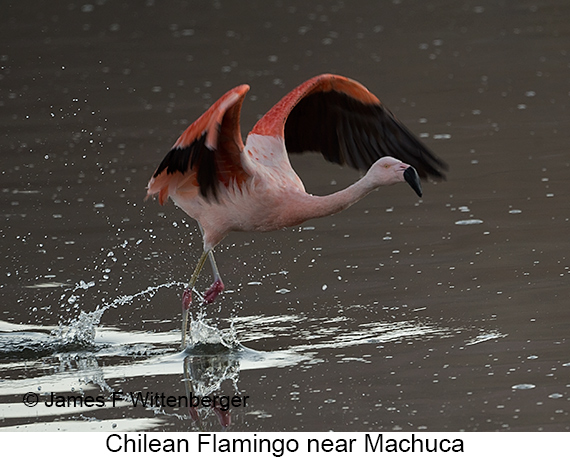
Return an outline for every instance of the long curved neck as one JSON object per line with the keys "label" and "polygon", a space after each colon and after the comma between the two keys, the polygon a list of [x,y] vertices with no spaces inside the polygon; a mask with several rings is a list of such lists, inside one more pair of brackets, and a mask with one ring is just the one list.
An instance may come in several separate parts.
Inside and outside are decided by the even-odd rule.
{"label": "long curved neck", "polygon": [[326,196],[317,196],[306,194],[298,204],[296,211],[300,218],[301,222],[309,219],[317,218],[335,214],[347,208],[361,199],[377,187],[366,175],[347,188]]}

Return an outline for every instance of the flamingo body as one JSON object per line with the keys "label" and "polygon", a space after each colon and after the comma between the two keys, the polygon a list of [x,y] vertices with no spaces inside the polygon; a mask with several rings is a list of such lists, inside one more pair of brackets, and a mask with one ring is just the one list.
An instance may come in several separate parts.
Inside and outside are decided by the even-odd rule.
{"label": "flamingo body", "polygon": [[[187,311],[191,301],[190,292],[205,261],[209,256],[216,280],[205,296],[206,301],[212,301],[223,287],[211,250],[231,231],[269,231],[299,224],[309,219],[336,213],[351,205],[379,186],[405,181],[421,196],[419,177],[443,178],[444,163],[425,147],[377,98],[358,82],[341,76],[324,74],[306,81],[284,97],[254,126],[244,145],[239,126],[240,110],[249,86],[241,85],[227,92],[183,132],[156,170],[148,184],[147,197],[157,195],[161,205],[169,198],[200,224],[204,240],[204,251],[183,298],[183,308]],[[326,160],[358,169],[367,174],[348,188],[327,196],[314,196],[307,193],[302,182],[291,166],[288,154],[307,151],[320,151]],[[183,323],[183,344],[187,325]]]}

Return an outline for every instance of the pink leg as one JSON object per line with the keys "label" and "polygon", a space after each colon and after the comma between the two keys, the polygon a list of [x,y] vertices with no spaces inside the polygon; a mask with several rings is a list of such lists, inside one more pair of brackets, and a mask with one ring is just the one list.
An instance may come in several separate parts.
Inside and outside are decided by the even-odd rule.
{"label": "pink leg", "polygon": [[212,251],[209,251],[208,255],[212,269],[214,277],[214,282],[206,292],[204,296],[204,303],[208,304],[212,303],[216,298],[224,289],[224,285],[221,279]]}
{"label": "pink leg", "polygon": [[192,303],[192,292],[190,288],[186,288],[183,293],[182,300],[182,310],[187,312],[189,309]]}
{"label": "pink leg", "polygon": [[[182,342],[181,346],[183,350],[186,346],[186,333],[188,326],[189,314],[189,310],[192,304],[192,289],[188,286],[184,291],[182,297]],[[211,304],[216,298],[224,289],[224,285],[220,278],[217,278],[204,295],[204,304]]]}
{"label": "pink leg", "polygon": [[204,302],[207,304],[211,304],[224,289],[224,285],[221,279],[217,278],[207,291],[205,292],[204,297]]}

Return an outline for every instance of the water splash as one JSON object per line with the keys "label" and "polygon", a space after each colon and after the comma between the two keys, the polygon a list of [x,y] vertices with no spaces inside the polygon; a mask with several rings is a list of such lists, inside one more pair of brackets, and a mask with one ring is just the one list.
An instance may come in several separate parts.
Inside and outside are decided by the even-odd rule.
{"label": "water splash", "polygon": [[[97,351],[108,345],[106,343],[100,344],[96,343],[97,332],[104,314],[107,310],[131,304],[136,299],[140,297],[152,298],[160,289],[180,286],[180,282],[171,282],[150,287],[133,294],[119,296],[89,312],[81,310],[78,316],[71,318],[64,322],[60,322],[57,327],[7,324],[0,328],[0,356],[7,359],[22,358],[29,360],[55,354],[82,350]],[[70,302],[78,302],[79,298],[76,291],[87,290],[95,284],[91,282],[80,281],[69,289],[68,295],[64,294],[61,299]]]}
{"label": "water splash", "polygon": [[237,349],[241,346],[237,338],[237,334],[232,321],[228,329],[220,329],[212,322],[207,322],[204,310],[200,310],[195,318],[191,317],[189,332],[189,337],[190,343],[187,349],[193,353],[216,352],[218,347],[220,350]]}
{"label": "water splash", "polygon": [[[96,330],[104,313],[111,308],[117,308],[131,303],[137,298],[145,296],[150,299],[161,289],[180,285],[180,282],[172,282],[149,287],[134,294],[118,296],[110,302],[102,305],[91,312],[81,311],[79,316],[73,319],[67,324],[60,324],[58,328],[51,333],[60,344],[66,346],[90,346],[94,344],[96,335]],[[76,285],[72,292],[73,293],[79,289],[87,289],[94,284],[82,281]]]}
{"label": "water splash", "polygon": [[102,316],[108,306],[88,313],[81,311],[79,316],[75,318],[68,324],[60,324],[57,329],[52,330],[51,334],[54,339],[54,343],[58,346],[70,348],[83,347],[88,347],[93,345],[95,339],[97,326],[100,322]]}
{"label": "water splash", "polygon": [[504,334],[494,330],[485,330],[478,335],[470,339],[465,342],[466,345],[473,345],[489,341],[494,340],[508,336],[507,334]]}

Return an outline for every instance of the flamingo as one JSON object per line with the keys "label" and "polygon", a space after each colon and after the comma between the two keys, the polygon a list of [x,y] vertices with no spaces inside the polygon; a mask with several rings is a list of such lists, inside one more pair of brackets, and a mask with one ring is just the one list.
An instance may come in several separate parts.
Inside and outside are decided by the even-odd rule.
{"label": "flamingo", "polygon": [[[161,162],[148,183],[147,197],[158,195],[159,204],[164,204],[169,198],[198,223],[203,239],[203,252],[182,295],[182,347],[186,347],[186,334],[194,286],[207,258],[211,265],[214,281],[202,297],[203,303],[212,303],[224,287],[212,250],[232,231],[270,231],[298,225],[307,220],[334,214],[345,209],[378,187],[406,181],[418,195],[422,196],[420,178],[444,179],[445,163],[428,150],[378,99],[361,84],[346,77],[330,74],[322,74],[306,81],[286,95],[258,121],[243,144],[239,123],[241,106],[250,87],[245,84],[229,90],[200,117],[185,130]],[[306,192],[303,183],[291,166],[288,155],[307,151],[320,152],[328,161],[358,169],[366,174],[349,187],[327,196],[315,196]]]}

